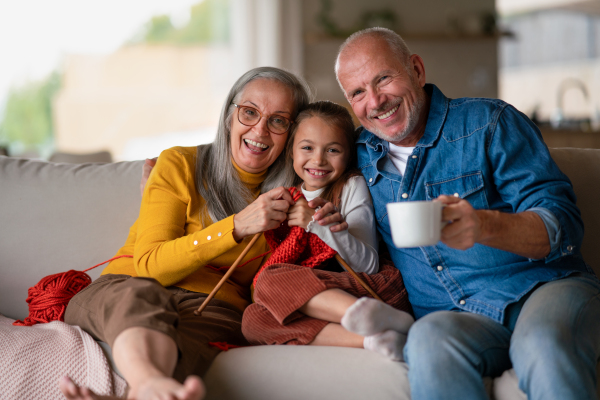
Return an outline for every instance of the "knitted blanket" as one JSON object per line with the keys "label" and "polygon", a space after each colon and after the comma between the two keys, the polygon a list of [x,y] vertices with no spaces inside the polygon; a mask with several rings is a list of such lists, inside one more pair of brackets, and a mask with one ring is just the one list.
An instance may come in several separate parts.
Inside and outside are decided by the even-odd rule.
{"label": "knitted blanket", "polygon": [[14,320],[0,315],[0,398],[4,400],[39,399],[60,399],[64,397],[60,391],[58,384],[60,377],[67,375],[76,383],[88,387],[97,394],[123,396],[126,390],[126,381],[112,370],[102,350],[92,337],[78,327],[69,325],[59,321],[27,327],[13,326]]}

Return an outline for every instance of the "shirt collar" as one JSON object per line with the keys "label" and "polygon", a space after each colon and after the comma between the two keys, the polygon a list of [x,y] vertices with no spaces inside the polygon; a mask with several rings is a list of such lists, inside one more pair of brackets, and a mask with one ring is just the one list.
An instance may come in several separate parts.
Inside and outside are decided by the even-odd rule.
{"label": "shirt collar", "polygon": [[[433,84],[426,84],[424,88],[431,99],[428,117],[424,133],[416,146],[419,147],[431,147],[440,136],[447,114],[450,100]],[[383,149],[388,149],[388,143],[375,135],[361,126],[358,128],[360,135],[356,143],[363,143],[375,151],[383,151]]]}
{"label": "shirt collar", "polygon": [[429,112],[424,134],[423,135],[417,144],[417,146],[424,147],[431,147],[436,142],[440,135],[447,115],[449,104],[449,99],[433,84],[426,84],[425,89],[431,99],[430,104]]}
{"label": "shirt collar", "polygon": [[302,183],[301,188],[302,192],[305,197],[307,201],[310,201],[317,197],[318,197],[324,192],[325,188],[321,188],[314,191],[309,191],[305,189],[304,183]]}

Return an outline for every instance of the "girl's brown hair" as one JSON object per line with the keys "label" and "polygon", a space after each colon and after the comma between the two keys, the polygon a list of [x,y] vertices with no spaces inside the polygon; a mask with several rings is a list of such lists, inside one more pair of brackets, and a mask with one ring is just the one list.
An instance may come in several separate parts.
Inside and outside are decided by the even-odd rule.
{"label": "girl's brown hair", "polygon": [[[339,206],[341,194],[344,186],[350,177],[362,174],[356,167],[356,147],[355,143],[357,138],[354,123],[350,114],[346,108],[330,101],[317,101],[310,104],[300,111],[291,129],[286,148],[286,156],[288,160],[292,160],[294,141],[298,128],[304,120],[314,117],[318,117],[344,135],[347,141],[349,154],[348,163],[344,172],[337,181],[327,187],[319,197],[331,202],[336,206]],[[288,161],[287,165],[288,173],[294,175],[294,187],[299,185],[303,182],[295,173],[293,166],[293,161]]]}

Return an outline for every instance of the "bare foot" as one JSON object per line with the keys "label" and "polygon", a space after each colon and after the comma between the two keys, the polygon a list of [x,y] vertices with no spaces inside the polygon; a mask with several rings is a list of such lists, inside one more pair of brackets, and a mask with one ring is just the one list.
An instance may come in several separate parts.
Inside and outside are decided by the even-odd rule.
{"label": "bare foot", "polygon": [[158,398],[172,398],[178,400],[200,400],[204,398],[205,392],[204,385],[199,377],[193,375],[186,378],[183,385],[171,378],[163,377],[157,377],[150,380],[140,386],[136,392],[136,400],[142,400]]}
{"label": "bare foot", "polygon": [[[170,398],[176,400],[200,400],[204,398],[205,392],[204,385],[198,376],[189,376],[186,380],[183,385],[171,378],[161,377],[152,379],[146,384],[140,387],[135,398],[135,399],[140,400],[160,398]],[[112,396],[102,396],[94,394],[89,388],[77,386],[70,378],[66,376],[60,379],[59,384],[60,389],[67,400],[119,400],[120,398]]]}
{"label": "bare foot", "polygon": [[85,387],[80,387],[75,384],[68,376],[63,376],[59,381],[59,387],[61,391],[67,400],[102,400],[119,399],[118,397],[108,396],[99,396],[92,392],[89,388]]}

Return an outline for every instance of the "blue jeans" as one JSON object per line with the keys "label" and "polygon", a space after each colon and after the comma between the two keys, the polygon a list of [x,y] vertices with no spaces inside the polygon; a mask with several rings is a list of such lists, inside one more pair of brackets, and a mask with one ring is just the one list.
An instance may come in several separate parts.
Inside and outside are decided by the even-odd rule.
{"label": "blue jeans", "polygon": [[596,388],[596,367],[600,354],[600,281],[586,274],[577,274],[563,279],[543,284],[519,301],[508,308],[504,324],[500,324],[487,317],[467,312],[442,311],[430,313],[418,320],[410,329],[404,355],[409,367],[409,376],[412,400],[461,399],[488,399],[481,376],[497,377],[504,371],[513,367],[519,380],[519,386],[527,395],[529,400],[572,399],[597,399]]}

